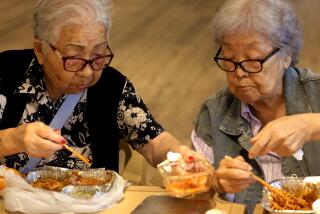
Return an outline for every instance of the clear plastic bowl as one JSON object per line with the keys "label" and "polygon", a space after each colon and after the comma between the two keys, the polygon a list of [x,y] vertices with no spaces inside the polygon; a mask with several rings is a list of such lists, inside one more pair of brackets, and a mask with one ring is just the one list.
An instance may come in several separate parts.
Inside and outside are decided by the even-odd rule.
{"label": "clear plastic bowl", "polygon": [[158,166],[158,170],[163,178],[163,183],[170,195],[177,197],[184,197],[208,191],[210,189],[212,173],[213,173],[213,167],[208,162],[200,160],[195,160],[190,163],[186,163],[182,161],[172,162],[167,161],[163,163]]}

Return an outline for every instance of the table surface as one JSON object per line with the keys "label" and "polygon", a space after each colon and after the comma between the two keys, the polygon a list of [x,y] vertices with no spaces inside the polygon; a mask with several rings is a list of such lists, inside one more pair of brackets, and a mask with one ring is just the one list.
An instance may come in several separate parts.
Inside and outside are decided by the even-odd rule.
{"label": "table surface", "polygon": [[[149,196],[158,195],[168,195],[165,189],[155,186],[131,186],[126,189],[124,199],[117,204],[113,207],[100,212],[97,214],[123,214],[130,213],[145,199]],[[245,205],[228,202],[221,199],[215,195],[211,200],[212,204],[215,204],[213,208],[219,209],[224,211],[229,214],[240,214],[244,213],[245,209]],[[6,212],[4,208],[3,199],[0,199],[0,214],[12,214],[12,212]],[[257,210],[257,214],[261,214],[261,210]]]}
{"label": "table surface", "polygon": [[[98,214],[108,214],[125,213],[129,213],[133,211],[143,200],[149,196],[154,195],[168,195],[167,191],[165,189],[155,186],[130,186],[126,191],[124,200],[122,201],[114,207],[101,212]],[[240,214],[244,213],[245,209],[245,206],[240,204],[232,203],[223,200],[215,196],[213,199],[215,203],[216,206],[214,208],[220,209],[227,212],[229,214]]]}

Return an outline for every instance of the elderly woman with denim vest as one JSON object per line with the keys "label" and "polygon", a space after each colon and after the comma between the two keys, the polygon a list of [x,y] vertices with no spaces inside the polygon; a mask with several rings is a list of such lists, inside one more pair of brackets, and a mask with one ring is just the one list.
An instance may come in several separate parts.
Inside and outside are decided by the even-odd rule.
{"label": "elderly woman with denim vest", "polygon": [[[111,10],[111,1],[107,0],[39,0],[34,13],[34,48],[27,50],[11,50],[0,53],[0,161],[10,167],[15,168],[25,173],[30,169],[47,165],[67,168],[80,169],[102,167],[114,170],[118,170],[119,139],[123,139],[146,158],[148,162],[154,166],[165,159],[167,152],[171,150],[181,152],[187,159],[190,155],[197,156],[196,152],[187,147],[182,145],[156,121],[128,79],[118,71],[109,65],[113,57],[110,44]],[[74,94],[81,95],[71,110],[71,114],[65,115],[68,109],[64,109],[65,120],[58,117],[61,122],[60,128],[52,124],[57,114],[68,98]],[[66,150],[62,144],[66,144],[86,158],[92,161],[92,165],[87,165],[72,152]]]}
{"label": "elderly woman with denim vest", "polygon": [[316,166],[320,159],[320,143],[304,143],[319,139],[319,115],[314,112],[320,112],[320,100],[318,96],[320,89],[320,76],[308,70],[295,67],[297,63],[302,41],[301,30],[296,16],[289,2],[284,0],[229,0],[222,7],[213,21],[214,39],[217,45],[217,52],[214,59],[220,69],[226,73],[228,86],[206,100],[202,106],[200,112],[195,121],[195,126],[192,136],[193,145],[196,150],[206,156],[216,169],[212,187],[230,200],[248,205],[248,213],[252,212],[253,208],[261,199],[261,186],[252,179],[251,173],[255,174],[269,182],[276,179],[294,174],[299,176],[320,175],[320,168]]}

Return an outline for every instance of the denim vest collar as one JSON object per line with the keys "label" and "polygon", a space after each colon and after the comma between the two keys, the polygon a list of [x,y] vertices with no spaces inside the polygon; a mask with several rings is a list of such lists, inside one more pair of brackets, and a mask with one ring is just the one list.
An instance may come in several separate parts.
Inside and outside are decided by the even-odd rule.
{"label": "denim vest collar", "polygon": [[284,74],[283,83],[284,81],[284,91],[286,107],[286,111],[287,115],[297,114],[302,113],[312,112],[310,103],[309,103],[306,92],[305,91],[301,81],[300,80],[298,71],[291,67],[289,67]]}
{"label": "denim vest collar", "polygon": [[220,123],[219,130],[220,130],[228,135],[236,136],[240,136],[238,140],[242,147],[248,151],[252,145],[249,142],[252,137],[252,134],[249,123],[243,118],[239,112],[241,111],[241,101],[238,99],[234,97],[229,109],[229,110],[221,124]]}

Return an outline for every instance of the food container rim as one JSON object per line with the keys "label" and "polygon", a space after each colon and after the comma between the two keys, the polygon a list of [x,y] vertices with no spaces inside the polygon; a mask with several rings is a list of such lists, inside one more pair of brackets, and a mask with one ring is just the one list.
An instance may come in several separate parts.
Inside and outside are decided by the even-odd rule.
{"label": "food container rim", "polygon": [[165,164],[159,165],[157,168],[161,175],[172,178],[185,178],[200,175],[204,175],[211,174],[214,170],[213,166],[209,163],[207,161],[199,160],[200,161],[205,165],[205,169],[201,171],[197,172],[190,172],[190,174],[182,175],[171,175],[167,173],[164,169],[164,167],[171,165],[174,165],[178,163],[176,162],[169,162]]}

